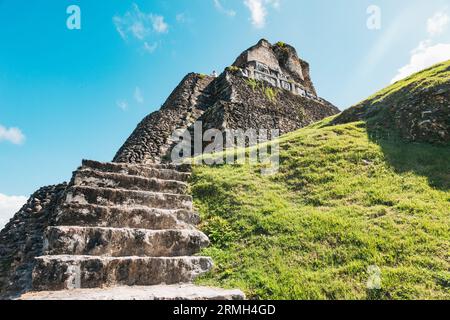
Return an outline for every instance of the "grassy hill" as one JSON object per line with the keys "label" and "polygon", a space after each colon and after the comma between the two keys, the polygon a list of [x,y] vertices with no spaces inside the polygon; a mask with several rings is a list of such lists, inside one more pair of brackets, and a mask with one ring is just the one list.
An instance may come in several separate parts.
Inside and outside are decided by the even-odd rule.
{"label": "grassy hill", "polygon": [[[243,289],[249,298],[260,299],[450,299],[450,147],[424,143],[409,143],[391,136],[382,136],[374,139],[366,122],[360,121],[331,125],[335,119],[328,119],[280,138],[280,172],[270,176],[261,175],[260,167],[247,165],[195,166],[191,183],[195,203],[203,218],[201,228],[212,239],[212,245],[201,253],[212,257],[217,265],[211,273],[197,280],[199,284]],[[374,268],[379,268],[381,277],[381,289],[368,289],[367,282]]]}
{"label": "grassy hill", "polygon": [[427,142],[441,144],[450,144],[450,60],[449,60],[412,75],[391,85],[345,111],[334,120],[334,125],[362,120],[366,122],[369,133],[375,136],[396,135],[410,141]]}

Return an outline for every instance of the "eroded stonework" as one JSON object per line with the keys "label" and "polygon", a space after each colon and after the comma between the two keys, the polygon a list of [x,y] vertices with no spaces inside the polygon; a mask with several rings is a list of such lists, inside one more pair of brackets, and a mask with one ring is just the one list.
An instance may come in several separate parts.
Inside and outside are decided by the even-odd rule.
{"label": "eroded stonework", "polygon": [[375,96],[368,99],[346,110],[335,119],[331,123],[336,124],[348,123],[358,121],[365,121],[370,137],[377,140],[386,139],[393,139],[390,134],[395,133],[404,140],[414,142],[423,142],[444,145],[448,145],[450,141],[450,81],[446,81],[438,85],[428,88],[417,88],[413,83],[390,95],[386,98],[380,99]]}
{"label": "eroded stonework", "polygon": [[279,129],[281,134],[291,132],[339,112],[338,108],[318,96],[311,80],[308,63],[298,58],[295,48],[283,43],[272,45],[267,40],[261,40],[254,46],[242,53],[232,66],[228,68],[217,78],[198,74],[190,74],[183,80],[171,95],[160,110],[146,117],[138,126],[114,158],[114,162],[153,163],[170,161],[171,150],[177,142],[171,139],[175,130],[187,130],[193,133],[193,123],[201,120],[203,129],[243,129],[268,130]]}
{"label": "eroded stonework", "polygon": [[[112,299],[120,292],[120,298],[158,299],[183,298],[207,299],[211,298],[242,299],[246,296],[241,291],[227,291],[209,288],[197,288],[191,285],[179,287],[179,283],[188,283],[212,268],[213,262],[209,257],[193,256],[210,243],[208,238],[194,227],[200,222],[188,191],[189,166],[169,165],[171,150],[177,142],[171,139],[176,129],[191,133],[195,122],[200,120],[202,130],[213,129],[279,129],[281,134],[290,132],[337,113],[338,109],[325,100],[318,97],[309,74],[309,65],[298,57],[294,48],[285,44],[272,45],[263,39],[258,44],[241,54],[232,67],[228,68],[218,77],[192,73],[187,75],[169,97],[160,110],[149,115],[144,119],[117,153],[112,164],[85,160],[74,173],[70,183],[42,188],[36,192],[0,233],[0,298],[13,298],[30,291],[49,291],[25,296],[30,298],[63,297],[81,299],[80,295]],[[116,289],[124,286],[133,286],[123,290]]]}
{"label": "eroded stonework", "polygon": [[172,93],[159,111],[153,113],[144,118],[126,142],[117,153],[114,159],[115,162],[134,163],[156,163],[160,162],[172,144],[171,137],[173,132],[177,129],[187,128],[198,119],[211,104],[211,83],[215,78],[192,73],[186,76]]}
{"label": "eroded stonework", "polygon": [[43,187],[33,194],[23,207],[5,227],[0,233],[0,299],[17,296],[20,293],[31,289],[32,271],[36,263],[35,257],[42,255],[44,251],[44,233],[46,228],[54,222],[55,218],[55,209],[59,198],[66,188],[67,184],[61,184],[55,186]]}
{"label": "eroded stonework", "polygon": [[204,129],[211,129],[213,128],[221,130],[230,129],[276,129],[280,130],[280,134],[288,133],[327,117],[337,113],[338,109],[324,99],[318,100],[307,99],[301,96],[292,94],[289,90],[276,90],[275,97],[272,98],[264,92],[269,88],[264,82],[255,87],[250,84],[246,78],[241,76],[239,71],[225,71],[215,82],[217,93],[221,95],[221,98],[203,113],[199,120],[203,122]]}
{"label": "eroded stonework", "polygon": [[282,42],[272,45],[266,40],[262,39],[254,46],[242,53],[232,65],[240,68],[244,71],[244,75],[260,80],[271,82],[273,86],[281,88],[303,96],[313,98],[318,97],[310,76],[309,64],[299,58],[295,49],[291,46]]}

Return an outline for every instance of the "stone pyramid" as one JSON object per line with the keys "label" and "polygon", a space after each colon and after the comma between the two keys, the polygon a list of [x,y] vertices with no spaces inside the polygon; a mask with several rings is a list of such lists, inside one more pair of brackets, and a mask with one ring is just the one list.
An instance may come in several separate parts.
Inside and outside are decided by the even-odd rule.
{"label": "stone pyramid", "polygon": [[[317,95],[309,73],[309,65],[298,57],[294,48],[284,43],[272,45],[264,39],[239,56],[235,63],[217,77],[198,74],[188,74],[172,93],[161,109],[149,115],[141,122],[110,163],[103,163],[85,160],[74,173],[70,183],[40,188],[0,233],[0,298],[45,299],[245,299],[241,291],[199,287],[191,284],[194,279],[212,268],[214,262],[209,258],[196,255],[210,243],[207,236],[194,227],[200,222],[188,192],[189,166],[171,165],[169,155],[174,143],[170,136],[177,129],[191,131],[194,122],[201,121],[203,129],[279,129],[281,133],[290,132],[337,113],[338,109]],[[276,95],[266,95],[268,89]]]}

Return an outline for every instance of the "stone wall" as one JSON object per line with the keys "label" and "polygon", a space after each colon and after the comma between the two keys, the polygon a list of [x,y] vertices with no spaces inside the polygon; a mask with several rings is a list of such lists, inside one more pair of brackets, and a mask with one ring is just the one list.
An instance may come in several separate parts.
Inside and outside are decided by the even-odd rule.
{"label": "stone wall", "polygon": [[[224,92],[228,92],[228,98],[218,101],[205,112],[199,120],[203,122],[203,126],[205,130],[213,128],[220,129],[264,129],[268,130],[275,129],[279,129],[281,134],[291,132],[330,116],[337,114],[339,110],[331,104],[323,100],[321,102],[313,100],[307,99],[301,96],[295,95],[288,91],[271,87],[267,84],[261,82],[256,88],[249,84],[247,79],[239,76],[237,72],[225,72],[218,80],[221,84],[220,91]],[[275,97],[269,96],[266,91],[269,88],[275,91]]]}
{"label": "stone wall", "polygon": [[[238,70],[233,71],[228,70],[215,80],[212,87],[215,91],[216,102],[209,107],[199,119],[203,133],[210,129],[224,130],[229,129],[241,129],[245,131],[249,129],[266,130],[279,129],[279,133],[283,134],[291,132],[338,113],[338,109],[330,103],[322,99],[318,100],[308,99],[285,90],[273,87],[265,82],[256,82],[257,86],[242,76]],[[195,127],[193,125],[186,129],[193,140]],[[194,145],[192,142],[192,156],[199,155],[194,153]],[[269,89],[275,96],[266,94]],[[203,142],[203,147],[207,146],[210,142]]]}
{"label": "stone wall", "polygon": [[321,102],[321,98],[317,97],[317,94],[299,83],[292,80],[281,72],[270,68],[266,65],[262,63],[253,61],[248,63],[246,67],[240,70],[240,72],[243,77],[262,81],[266,82],[272,86],[285,90],[292,92],[295,95],[300,95],[308,99],[316,100]]}
{"label": "stone wall", "polygon": [[241,67],[245,67],[246,64],[251,61],[258,61],[271,67],[271,68],[275,68],[279,67],[279,63],[277,57],[272,49],[272,45],[266,40],[262,39],[254,46],[253,46],[242,53],[233,64],[233,66]]}
{"label": "stone wall", "polygon": [[160,111],[155,112],[144,118],[115,156],[114,162],[135,163],[149,163],[160,162],[172,144],[171,139],[172,133],[177,129],[187,128],[209,107],[211,98],[210,93],[210,84],[215,78],[199,74],[191,73],[186,76],[172,93],[162,107]]}
{"label": "stone wall", "polygon": [[44,187],[33,194],[28,201],[16,215],[11,220],[0,233],[0,299],[3,299],[18,295],[31,288],[32,272],[35,263],[35,257],[42,255],[44,243],[43,242],[45,229],[53,223],[55,213],[54,210],[59,199],[66,188],[66,184],[62,184],[54,186]]}

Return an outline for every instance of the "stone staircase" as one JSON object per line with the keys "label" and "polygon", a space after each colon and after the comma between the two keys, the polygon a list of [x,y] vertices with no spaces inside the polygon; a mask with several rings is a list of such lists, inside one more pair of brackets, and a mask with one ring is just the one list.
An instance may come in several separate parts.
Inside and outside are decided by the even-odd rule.
{"label": "stone staircase", "polygon": [[113,292],[129,292],[125,296],[121,293],[120,298],[161,299],[169,298],[184,299],[245,299],[241,291],[197,287],[189,284],[198,276],[210,270],[213,264],[209,257],[194,256],[209,244],[208,237],[194,227],[199,221],[199,215],[193,211],[192,197],[187,194],[188,189],[189,167],[157,164],[153,165],[137,165],[113,163],[102,163],[84,160],[82,165],[74,174],[71,182],[56,208],[55,223],[45,231],[44,256],[38,257],[33,272],[32,286],[34,293],[23,295],[23,299],[50,298],[108,297],[114,298]]}

